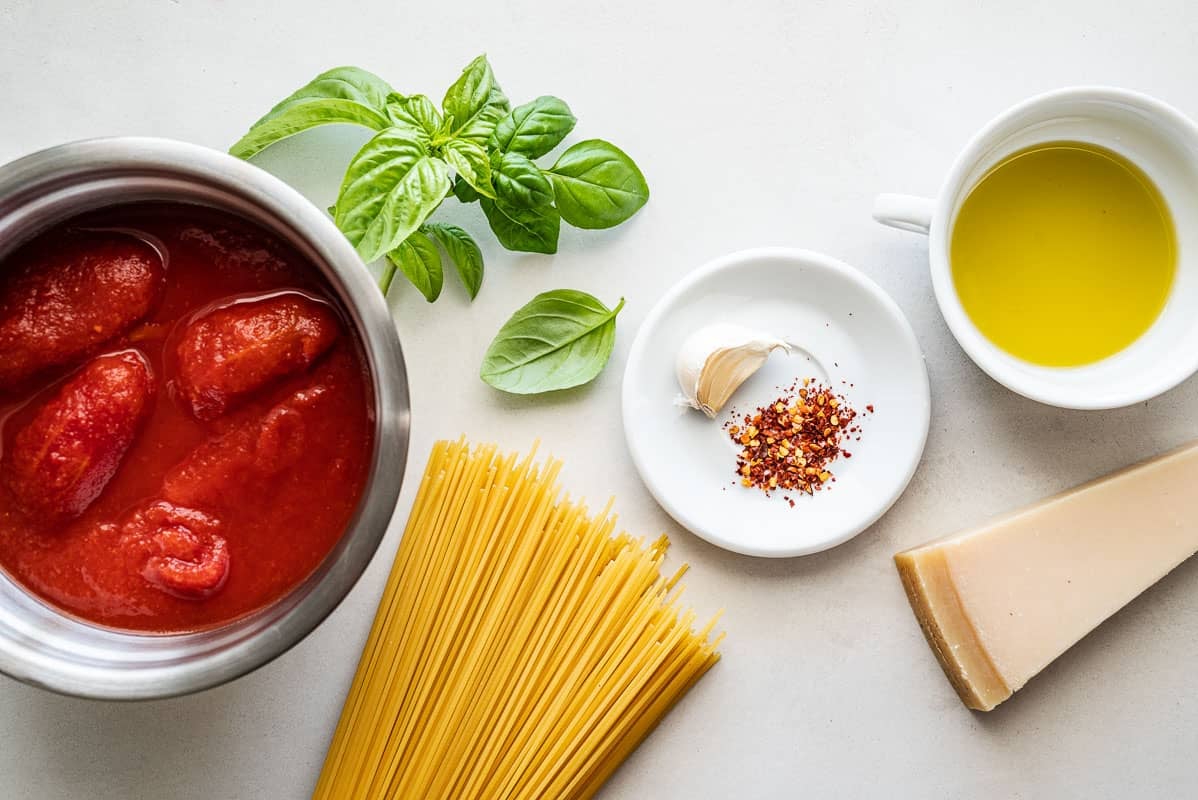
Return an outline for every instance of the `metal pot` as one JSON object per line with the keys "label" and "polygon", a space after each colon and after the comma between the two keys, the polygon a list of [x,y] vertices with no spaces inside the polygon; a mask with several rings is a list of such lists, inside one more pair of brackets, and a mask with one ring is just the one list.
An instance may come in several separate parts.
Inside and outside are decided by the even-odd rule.
{"label": "metal pot", "polygon": [[145,699],[178,695],[205,689],[239,677],[277,657],[304,638],[339,604],[360,577],[383,538],[397,501],[406,460],[410,423],[407,377],[399,340],[383,297],[353,249],[329,218],[292,188],[263,170],[223,153],[195,145],[163,139],[126,137],[75,142],[47,149],[0,167],[0,259],[41,231],[65,219],[100,208],[138,201],[167,201],[197,204],[237,214],[280,236],[319,269],[342,304],[362,344],[372,379],[375,431],[372,461],[362,500],[344,535],[314,573],[280,600],[248,616],[211,630],[182,634],[145,634],[109,629],[79,621],[41,602],[0,571],[0,671],[27,683],[66,694],[105,699]]}

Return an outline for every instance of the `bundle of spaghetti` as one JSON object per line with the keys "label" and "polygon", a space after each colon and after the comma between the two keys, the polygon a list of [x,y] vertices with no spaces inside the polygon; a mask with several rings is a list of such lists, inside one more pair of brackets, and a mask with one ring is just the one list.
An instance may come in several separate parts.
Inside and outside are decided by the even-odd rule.
{"label": "bundle of spaghetti", "polygon": [[650,544],[616,531],[610,505],[593,517],[584,504],[560,496],[557,478],[562,463],[500,454],[494,445],[471,447],[463,440],[435,444],[313,797],[317,800],[348,798],[590,798],[681,697],[718,660],[715,618],[696,633],[694,613],[679,606],[681,569],[667,579],[660,570],[668,542],[664,536]]}

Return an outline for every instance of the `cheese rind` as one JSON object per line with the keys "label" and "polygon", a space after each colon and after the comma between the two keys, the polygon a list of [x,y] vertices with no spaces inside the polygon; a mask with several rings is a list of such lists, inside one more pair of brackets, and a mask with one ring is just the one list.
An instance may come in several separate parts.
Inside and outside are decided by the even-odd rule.
{"label": "cheese rind", "polygon": [[967,707],[990,711],[1086,634],[1198,550],[1198,443],[1192,445],[1080,487],[983,526],[900,553],[894,558],[911,606],[945,673]]}
{"label": "cheese rind", "polygon": [[921,628],[949,680],[965,705],[976,710],[991,710],[1013,693],[993,665],[961,605],[942,552],[931,548],[923,552],[899,553],[895,559],[903,585]]}

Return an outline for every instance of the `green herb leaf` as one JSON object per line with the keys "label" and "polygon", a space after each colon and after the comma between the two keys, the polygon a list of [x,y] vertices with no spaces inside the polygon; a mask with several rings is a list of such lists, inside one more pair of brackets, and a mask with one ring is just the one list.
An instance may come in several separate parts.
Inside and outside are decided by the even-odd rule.
{"label": "green herb leaf", "polygon": [[545,155],[555,147],[569,134],[576,124],[576,119],[565,102],[553,96],[542,96],[513,110],[498,123],[490,138],[489,147],[503,151],[521,153],[532,159]]}
{"label": "green herb leaf", "polygon": [[362,148],[349,165],[336,203],[336,223],[357,250],[363,261],[373,261],[405,241],[420,226],[445,198],[451,187],[448,164],[429,155],[425,144],[414,137],[409,128],[391,128],[376,135]]}
{"label": "green herb leaf", "polygon": [[477,296],[483,279],[484,266],[481,250],[470,235],[460,227],[444,223],[428,223],[422,227],[422,231],[434,237],[446,251],[455,266],[458,275],[472,300]]}
{"label": "green herb leaf", "polygon": [[509,112],[510,104],[497,83],[485,55],[480,55],[465,68],[459,78],[447,91],[442,104],[445,114],[454,120],[452,138],[467,139],[484,146],[498,121]]}
{"label": "green herb leaf", "polygon": [[[387,254],[388,261],[399,268],[408,279],[424,296],[428,302],[435,302],[443,288],[443,272],[440,255],[434,242],[421,233],[414,233],[401,243],[398,247]],[[391,281],[388,277],[387,285],[382,287],[385,295]],[[394,269],[390,269],[390,276],[394,276]]]}
{"label": "green herb leaf", "polygon": [[435,105],[425,95],[416,95],[408,97],[392,94],[386,105],[387,114],[393,125],[401,127],[409,127],[430,139],[438,133],[443,124],[443,120]]}
{"label": "green herb leaf", "polygon": [[386,128],[388,124],[385,108],[388,95],[393,94],[390,86],[372,73],[352,67],[339,67],[323,73],[279,103],[253,125],[250,130],[228,150],[234,156],[247,159],[278,141],[317,126],[336,123],[355,124],[378,130]]}
{"label": "green herb leaf", "polygon": [[485,354],[480,375],[485,382],[502,391],[518,394],[530,394],[573,387],[589,382],[597,376],[609,359],[615,340],[615,318],[624,305],[623,298],[614,309],[609,309],[593,296],[576,290],[553,290],[539,295],[515,313],[502,327]]}
{"label": "green herb leaf", "polygon": [[470,140],[452,139],[443,146],[444,159],[452,166],[459,176],[479,194],[494,198],[496,193],[492,187],[492,170],[486,149]]}
{"label": "green herb leaf", "polygon": [[563,219],[579,228],[609,228],[624,222],[639,210],[648,200],[649,190],[643,175],[630,157],[610,143],[596,139],[581,142],[567,149],[547,173],[553,185],[557,207]]}
{"label": "green herb leaf", "polygon": [[550,206],[554,200],[554,193],[550,182],[536,165],[524,155],[517,153],[505,153],[494,167],[492,178],[495,189],[495,197],[510,206],[527,209],[535,209]]}
{"label": "green herb leaf", "polygon": [[556,209],[551,205],[534,208],[522,208],[498,199],[480,198],[480,205],[491,227],[501,245],[510,250],[551,254],[556,253],[560,226],[560,217]]}
{"label": "green herb leaf", "polygon": [[504,247],[511,250],[552,254],[556,252],[561,219],[553,204],[553,190],[548,180],[529,158],[517,153],[506,153],[492,160],[493,170],[492,179],[496,195],[494,200],[483,198],[481,202],[482,208],[497,238]]}
{"label": "green herb leaf", "polygon": [[483,272],[482,252],[467,232],[453,225],[428,224],[428,219],[450,193],[466,204],[478,200],[498,241],[509,250],[555,254],[562,220],[587,228],[611,227],[631,217],[647,200],[649,191],[641,172],[627,155],[606,141],[590,140],[568,148],[551,170],[541,170],[534,161],[558,146],[577,123],[565,101],[546,95],[512,110],[485,56],[474,59],[446,92],[440,110],[426,95],[401,95],[372,73],[346,66],[323,73],[273,108],[230,151],[246,159],[278,140],[317,125],[340,122],[364,125],[378,132],[352,159],[330,215],[365,261],[387,256],[379,283],[386,289],[400,270],[431,300],[438,296],[443,284],[443,256],[448,255],[473,300],[480,288]]}
{"label": "green herb leaf", "polygon": [[480,195],[472,186],[459,176],[454,180],[453,193],[461,203],[472,203],[480,199]]}

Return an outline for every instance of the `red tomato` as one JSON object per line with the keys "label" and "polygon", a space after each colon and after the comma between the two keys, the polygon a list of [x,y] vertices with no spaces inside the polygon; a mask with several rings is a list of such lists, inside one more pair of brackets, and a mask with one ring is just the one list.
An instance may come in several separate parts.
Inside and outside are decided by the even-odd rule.
{"label": "red tomato", "polygon": [[332,346],[339,333],[339,322],[329,306],[297,293],[286,293],[256,301],[235,303],[212,311],[191,323],[184,332],[176,350],[178,364],[175,384],[179,396],[198,420],[210,420],[219,417],[243,399],[280,377],[304,370]]}
{"label": "red tomato", "polygon": [[69,235],[50,247],[33,247],[0,272],[0,388],[5,390],[48,367],[71,363],[105,342],[121,334],[148,313],[163,287],[165,271],[160,256],[152,246],[129,235],[89,233]]}
{"label": "red tomato", "polygon": [[133,513],[123,524],[121,542],[122,546],[145,558],[140,572],[148,583],[168,594],[185,599],[205,599],[217,593],[224,585],[230,569],[230,557],[226,540],[219,533],[221,524],[219,520],[203,512],[174,505],[165,501],[157,501]]}
{"label": "red tomato", "polygon": [[327,387],[318,385],[299,391],[275,406],[263,416],[245,421],[222,435],[204,443],[166,474],[163,494],[171,501],[187,505],[218,508],[261,500],[260,493],[269,480],[298,461],[304,451],[306,417],[331,397]]}
{"label": "red tomato", "polygon": [[3,455],[3,477],[19,508],[34,522],[48,526],[77,517],[98,497],[115,474],[142,421],[149,411],[156,386],[148,363],[139,352],[130,350],[96,357],[68,380],[15,437],[11,449]]}
{"label": "red tomato", "polygon": [[[303,582],[335,546],[353,520],[368,478],[374,428],[370,374],[353,327],[337,313],[336,294],[310,261],[272,233],[238,217],[192,205],[167,203],[131,204],[105,209],[52,227],[0,259],[0,326],[6,338],[0,340],[0,472],[0,572],[43,601],[75,617],[108,627],[162,633],[210,630],[278,601]],[[241,397],[225,416],[213,421],[198,420],[174,386],[179,362],[177,347],[189,325],[222,309],[280,296],[316,305],[319,330],[334,329],[337,341],[310,364]],[[71,415],[45,410],[93,357],[135,347],[159,381],[171,381],[172,391],[155,395],[112,478],[81,515],[48,524],[45,516],[87,503],[55,485],[72,465],[91,476],[94,462],[116,459],[104,446],[91,453],[93,439],[123,438],[124,424],[90,424],[79,434],[76,420],[55,432],[44,419]],[[164,278],[144,317],[103,344],[67,358],[52,336],[44,342],[37,326],[46,321],[88,322],[107,327],[99,315],[137,313],[147,304],[107,291],[116,280],[82,289],[73,283],[86,275],[109,276],[116,246],[136,248],[148,241],[160,259],[149,267]],[[41,412],[46,415],[38,427],[44,440],[82,439],[76,449],[50,444],[67,455],[41,458],[33,432],[16,439]],[[7,381],[29,368],[20,364],[23,352],[53,365],[14,384]],[[90,399],[108,415],[120,400],[120,388]],[[45,302],[47,313],[36,315],[26,303]],[[90,257],[80,252],[85,240],[96,248]],[[60,263],[79,267],[79,274],[67,274]],[[34,277],[43,267],[59,274]],[[225,558],[232,566],[220,583]]]}

